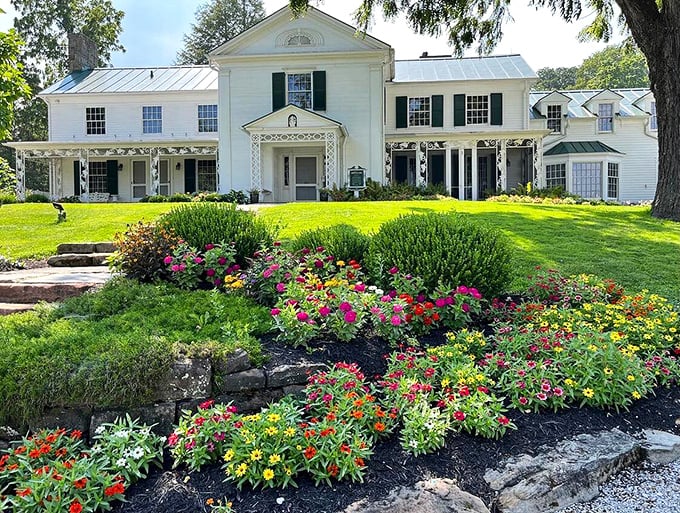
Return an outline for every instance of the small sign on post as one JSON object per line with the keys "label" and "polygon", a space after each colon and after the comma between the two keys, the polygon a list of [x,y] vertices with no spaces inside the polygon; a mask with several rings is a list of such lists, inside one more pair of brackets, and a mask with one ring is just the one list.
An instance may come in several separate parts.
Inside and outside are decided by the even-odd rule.
{"label": "small sign on post", "polygon": [[358,190],[366,188],[366,169],[359,166],[353,166],[348,170],[349,178],[348,183],[348,188],[351,190]]}

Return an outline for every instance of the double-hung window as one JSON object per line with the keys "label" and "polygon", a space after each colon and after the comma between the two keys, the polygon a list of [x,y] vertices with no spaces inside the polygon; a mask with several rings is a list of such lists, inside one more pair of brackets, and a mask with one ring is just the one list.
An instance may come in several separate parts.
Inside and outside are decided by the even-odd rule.
{"label": "double-hung window", "polygon": [[89,176],[88,180],[89,184],[89,193],[108,193],[108,185],[107,162],[91,161],[88,166],[88,170]]}
{"label": "double-hung window", "polygon": [[566,190],[566,164],[562,163],[558,164],[546,165],[546,182],[547,188],[561,187]]}
{"label": "double-hung window", "polygon": [[561,133],[562,129],[562,105],[547,105],[547,128],[554,133]]}
{"label": "double-hung window", "polygon": [[619,163],[608,163],[607,184],[607,192],[608,198],[613,199],[618,199],[619,195]]}
{"label": "double-hung window", "polygon": [[143,133],[146,134],[155,134],[162,133],[162,106],[143,106],[142,111]]}
{"label": "double-hung window", "polygon": [[489,124],[489,95],[468,95],[466,98],[466,125],[474,125]]}
{"label": "double-hung window", "polygon": [[311,109],[312,107],[313,94],[312,85],[312,73],[295,73],[287,75],[287,87],[288,103],[295,105],[303,109]]}
{"label": "double-hung window", "polygon": [[614,105],[611,103],[603,103],[598,105],[598,132],[613,132],[613,109]]}
{"label": "double-hung window", "polygon": [[657,117],[657,113],[656,102],[654,101],[652,102],[651,103],[651,110],[650,115],[651,113],[650,122],[650,130],[654,131],[658,130]]}
{"label": "double-hung window", "polygon": [[105,107],[86,107],[86,131],[87,135],[102,135],[106,134],[106,124]]}
{"label": "double-hung window", "polygon": [[430,97],[410,97],[408,105],[408,114],[409,126],[430,126]]}
{"label": "double-hung window", "polygon": [[198,105],[198,132],[218,132],[218,106],[215,104],[210,104],[208,105]]}
{"label": "double-hung window", "polygon": [[217,168],[216,161],[211,159],[212,160],[197,160],[197,185],[198,191],[217,192]]}

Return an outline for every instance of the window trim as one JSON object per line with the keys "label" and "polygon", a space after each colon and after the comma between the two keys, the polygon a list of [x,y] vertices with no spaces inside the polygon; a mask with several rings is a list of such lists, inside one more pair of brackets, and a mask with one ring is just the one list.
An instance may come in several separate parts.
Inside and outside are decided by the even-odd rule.
{"label": "window trim", "polygon": [[[620,164],[617,162],[607,162],[607,178],[606,187],[607,199],[613,199],[618,201],[620,194]],[[616,190],[616,195],[610,195],[610,190],[613,183]],[[611,168],[615,167],[615,169]]]}
{"label": "window trim", "polygon": [[[219,130],[219,112],[217,104],[197,104],[197,129],[198,133],[217,133]],[[208,116],[201,117],[201,107],[206,108],[210,108],[214,107],[215,113],[215,117],[206,117]],[[210,130],[202,129],[201,121],[207,122],[214,120],[214,130]],[[212,128],[212,122],[208,127],[208,128]]]}
{"label": "window trim", "polygon": [[[465,105],[466,109],[466,126],[486,126],[490,125],[491,112],[490,111],[491,107],[490,94],[477,94],[475,95],[466,95],[466,101]],[[486,105],[486,109],[484,114],[481,118],[486,120],[478,123],[473,121],[477,118],[471,117],[473,112],[475,111],[481,113],[485,111],[482,107],[470,108],[470,103],[476,101],[473,99],[485,99]]]}
{"label": "window trim", "polygon": [[[567,162],[559,162],[552,164],[546,164],[545,174],[546,182],[546,188],[551,188],[561,186],[566,192],[567,188]],[[552,172],[561,171],[562,177],[549,176],[549,174],[552,170]],[[551,181],[558,181],[561,183],[553,184],[551,185]],[[560,168],[562,169],[555,169]]]}
{"label": "window trim", "polygon": [[[314,100],[314,75],[312,71],[306,71],[302,72],[285,72],[285,93],[286,105],[291,104],[296,106],[305,110],[313,110]],[[290,81],[290,77],[295,76],[301,76],[304,75],[309,75],[309,89],[295,91],[291,91],[289,87]],[[296,93],[309,93],[309,106],[302,106],[292,101],[290,96],[291,92]]]}
{"label": "window trim", "polygon": [[[552,133],[561,134],[563,125],[562,122],[562,104],[548,104],[546,110],[546,128],[552,130],[551,134]],[[551,127],[551,121],[557,123],[557,129]],[[556,116],[554,111],[556,108],[558,111],[558,115]],[[551,110],[553,115],[551,118]]]}
{"label": "window trim", "polygon": [[[598,103],[597,128],[597,133],[614,133],[614,103],[610,102],[604,103]],[[602,107],[607,107],[611,108],[611,115],[603,116],[602,113]],[[609,129],[603,129],[603,124],[607,122],[609,123]]]}
{"label": "window trim", "polygon": [[[93,107],[85,107],[85,132],[87,136],[91,136],[106,135],[106,107],[102,106]],[[97,110],[101,110],[102,119],[87,119],[91,116],[89,111],[94,111]],[[94,131],[97,123],[101,123],[101,131]],[[90,127],[92,122],[92,127],[93,131],[91,131]],[[95,112],[92,112],[93,117],[94,116]]]}
{"label": "window trim", "polygon": [[[106,161],[100,161],[89,161],[88,166],[88,193],[109,193],[108,186],[108,170]],[[99,185],[98,188],[95,184]]]}
{"label": "window trim", "polygon": [[[147,134],[163,134],[163,110],[162,105],[142,105],[142,133],[146,135]],[[159,116],[158,118],[145,118],[145,112],[148,108],[148,112],[158,112]],[[158,131],[148,131],[146,123],[153,124],[158,121]],[[158,109],[157,111],[154,109]]]}
{"label": "window trim", "polygon": [[[208,158],[206,159],[196,159],[196,190],[199,192],[217,192],[219,184],[218,185],[217,160]],[[201,167],[207,168],[206,163],[210,163],[211,169],[214,165],[214,183],[215,187],[214,190],[210,190],[201,188],[201,176],[207,174],[206,170],[204,168],[202,173]],[[208,171],[213,171],[213,168]]]}

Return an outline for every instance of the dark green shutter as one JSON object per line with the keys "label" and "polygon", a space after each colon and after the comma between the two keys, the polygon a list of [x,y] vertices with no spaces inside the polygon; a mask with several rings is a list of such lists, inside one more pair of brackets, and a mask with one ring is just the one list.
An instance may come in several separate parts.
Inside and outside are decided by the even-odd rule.
{"label": "dark green shutter", "polygon": [[405,96],[397,96],[396,99],[396,128],[408,128],[408,98]]}
{"label": "dark green shutter", "polygon": [[454,126],[466,126],[466,94],[455,94],[454,97]]}
{"label": "dark green shutter", "polygon": [[490,125],[503,125],[503,97],[502,93],[492,93],[490,96],[490,106],[491,110],[490,117]]}
{"label": "dark green shutter", "polygon": [[74,174],[73,172],[74,180],[74,194],[75,196],[79,196],[82,192],[80,188],[80,162],[81,161],[77,160],[73,162]]}
{"label": "dark green shutter", "polygon": [[107,192],[112,195],[118,195],[118,160],[107,160]]}
{"label": "dark green shutter", "polygon": [[433,95],[431,100],[432,110],[432,127],[443,127],[443,95]]}
{"label": "dark green shutter", "polygon": [[282,108],[286,105],[286,74],[283,72],[272,73],[272,110],[274,111],[278,110]]}
{"label": "dark green shutter", "polygon": [[313,110],[318,111],[326,111],[326,71],[313,71]]}
{"label": "dark green shutter", "polygon": [[196,192],[196,159],[185,159],[184,163],[185,193],[192,193]]}

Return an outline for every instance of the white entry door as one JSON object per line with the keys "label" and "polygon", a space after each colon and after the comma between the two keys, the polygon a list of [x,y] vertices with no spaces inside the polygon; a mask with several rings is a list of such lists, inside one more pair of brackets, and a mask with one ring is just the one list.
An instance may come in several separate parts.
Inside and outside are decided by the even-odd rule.
{"label": "white entry door", "polygon": [[317,185],[318,181],[317,176],[318,172],[317,165],[317,156],[295,156],[295,201],[317,201]]}
{"label": "white entry door", "polygon": [[132,166],[132,199],[140,199],[146,196],[147,192],[146,162],[146,161],[133,161]]}

